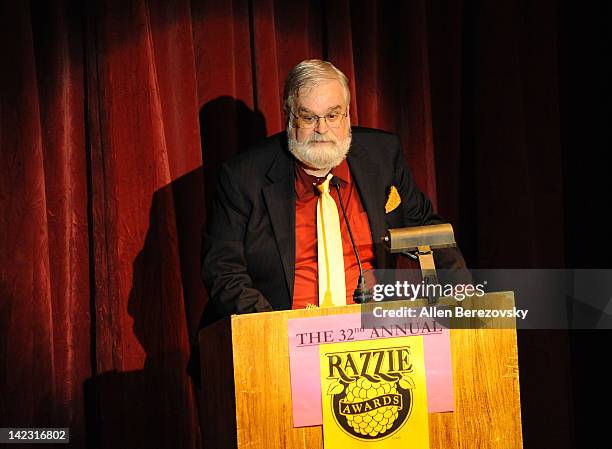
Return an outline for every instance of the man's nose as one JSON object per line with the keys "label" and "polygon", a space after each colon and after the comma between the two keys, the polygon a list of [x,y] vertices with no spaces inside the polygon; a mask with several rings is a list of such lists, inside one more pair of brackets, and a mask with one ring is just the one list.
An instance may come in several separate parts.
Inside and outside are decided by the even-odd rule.
{"label": "man's nose", "polygon": [[318,133],[324,133],[328,131],[329,127],[327,123],[327,121],[325,117],[318,117],[316,122],[315,129]]}

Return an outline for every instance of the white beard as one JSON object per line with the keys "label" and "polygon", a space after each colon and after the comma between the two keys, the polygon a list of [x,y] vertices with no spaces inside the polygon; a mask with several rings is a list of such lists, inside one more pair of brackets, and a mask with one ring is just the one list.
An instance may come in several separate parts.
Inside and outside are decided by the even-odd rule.
{"label": "white beard", "polygon": [[[339,141],[335,136],[330,133],[324,136],[313,132],[306,141],[301,143],[292,137],[291,129],[287,130],[288,144],[289,152],[300,162],[310,169],[321,170],[330,170],[338,165],[345,159],[350,147],[352,138],[349,127],[349,133],[346,138]],[[312,143],[321,141],[327,142],[323,144]]]}

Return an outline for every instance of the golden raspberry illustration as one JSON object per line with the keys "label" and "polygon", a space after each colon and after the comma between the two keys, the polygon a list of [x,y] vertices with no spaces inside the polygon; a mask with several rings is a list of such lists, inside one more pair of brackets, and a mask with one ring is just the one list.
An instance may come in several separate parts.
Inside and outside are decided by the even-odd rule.
{"label": "golden raspberry illustration", "polygon": [[[399,405],[387,405],[359,414],[345,414],[346,418],[349,425],[353,427],[354,431],[362,435],[368,435],[372,437],[383,434],[391,428],[398,417]],[[342,402],[345,404],[353,405],[358,407],[359,403],[387,394],[398,394],[396,384],[396,382],[389,382],[381,379],[379,382],[372,382],[365,378],[361,377],[346,385],[346,396]]]}

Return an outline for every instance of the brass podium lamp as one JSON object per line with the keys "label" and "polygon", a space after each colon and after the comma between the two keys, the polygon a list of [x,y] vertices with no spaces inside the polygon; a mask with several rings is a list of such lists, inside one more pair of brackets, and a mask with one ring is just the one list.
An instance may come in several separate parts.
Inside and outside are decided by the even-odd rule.
{"label": "brass podium lamp", "polygon": [[[391,253],[401,253],[419,261],[424,283],[426,284],[437,284],[438,282],[432,250],[436,249],[447,248],[456,246],[453,229],[449,223],[414,227],[389,229],[383,240]],[[430,303],[437,303],[437,297],[433,296],[428,297]]]}

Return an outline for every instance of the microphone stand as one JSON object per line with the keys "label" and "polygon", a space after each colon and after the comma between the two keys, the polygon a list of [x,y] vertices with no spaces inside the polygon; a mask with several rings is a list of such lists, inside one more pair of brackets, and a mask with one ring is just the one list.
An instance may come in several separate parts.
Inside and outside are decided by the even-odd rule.
{"label": "microphone stand", "polygon": [[372,297],[371,291],[366,285],[361,262],[355,242],[342,200],[339,185],[339,177],[333,176],[330,181],[330,182],[336,190],[338,195],[339,201],[352,245],[357,260],[359,271],[359,276],[357,286],[353,294],[353,300],[355,303],[362,304],[370,301]]}

